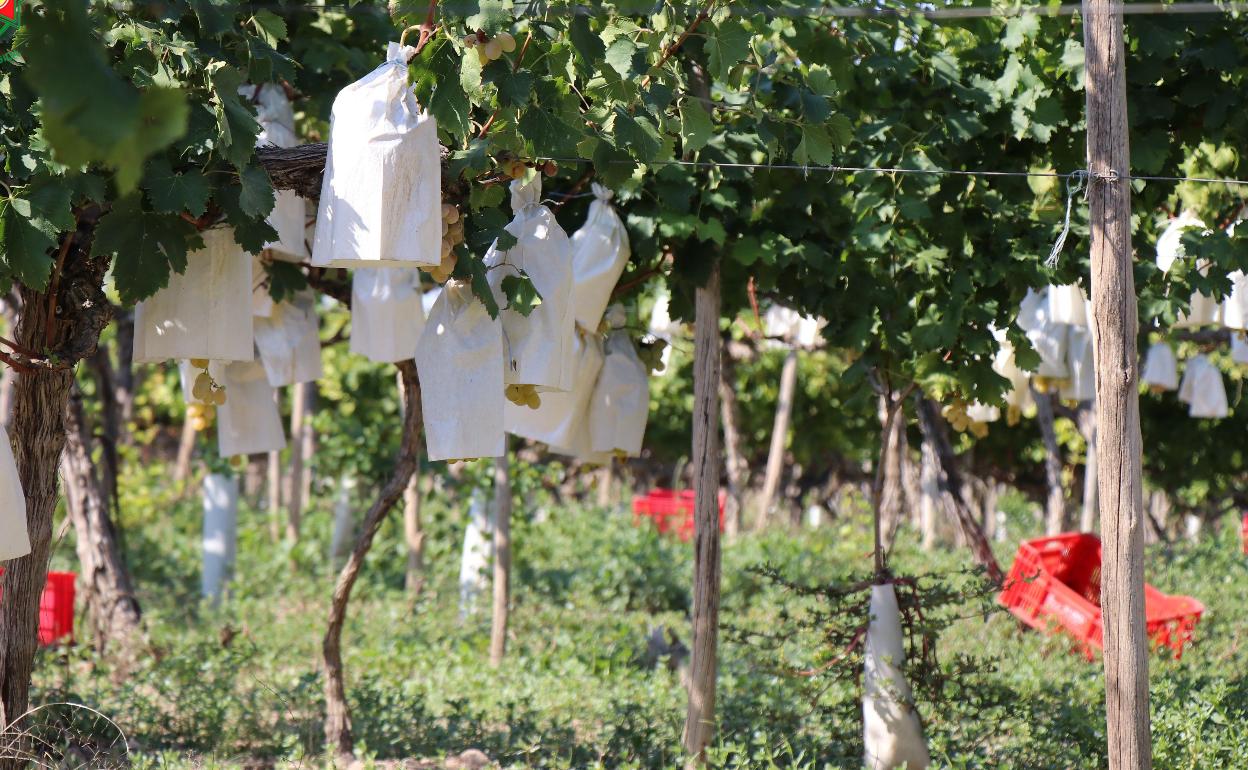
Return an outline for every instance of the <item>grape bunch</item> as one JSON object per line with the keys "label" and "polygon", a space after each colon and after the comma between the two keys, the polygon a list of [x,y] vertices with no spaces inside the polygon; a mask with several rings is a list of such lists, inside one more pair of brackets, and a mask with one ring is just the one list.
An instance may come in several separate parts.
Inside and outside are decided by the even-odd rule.
{"label": "grape bunch", "polygon": [[973,420],[967,415],[967,405],[965,401],[960,399],[955,399],[952,403],[945,406],[942,410],[942,415],[957,432],[969,432],[977,438],[982,439],[988,435],[988,427],[986,423]]}
{"label": "grape bunch", "polygon": [[212,406],[222,406],[226,401],[225,388],[214,380],[207,370],[209,364],[208,360],[197,358],[189,360],[192,367],[200,370],[194,381],[191,394],[194,399],[203,405]]}
{"label": "grape bunch", "polygon": [[501,58],[504,53],[512,53],[516,48],[516,42],[513,36],[506,32],[501,32],[492,38],[483,31],[478,30],[477,32],[468,34],[463,40],[465,47],[476,50],[480,64],[484,67],[490,62]]}
{"label": "grape bunch", "polygon": [[442,223],[441,262],[438,266],[424,268],[437,284],[445,283],[453,273],[457,263],[458,256],[455,251],[455,246],[464,241],[464,222],[458,208],[452,204],[444,203],[441,209]]}
{"label": "grape bunch", "polygon": [[512,384],[505,387],[505,395],[507,400],[519,406],[524,406],[535,410],[539,408],[541,404],[541,400],[534,385],[530,384]]}
{"label": "grape bunch", "polygon": [[547,177],[554,177],[558,172],[558,163],[552,159],[541,162],[529,162],[509,157],[501,157],[498,162],[499,169],[502,174],[513,179],[520,179],[524,177],[530,167],[538,170]]}
{"label": "grape bunch", "polygon": [[195,402],[189,405],[187,409],[187,418],[190,422],[193,429],[197,432],[201,432],[207,429],[215,416],[215,409],[214,405]]}
{"label": "grape bunch", "polygon": [[1032,383],[1036,391],[1042,394],[1053,393],[1058,392],[1070,384],[1070,378],[1065,378],[1042,376],[1036,376],[1032,377]]}

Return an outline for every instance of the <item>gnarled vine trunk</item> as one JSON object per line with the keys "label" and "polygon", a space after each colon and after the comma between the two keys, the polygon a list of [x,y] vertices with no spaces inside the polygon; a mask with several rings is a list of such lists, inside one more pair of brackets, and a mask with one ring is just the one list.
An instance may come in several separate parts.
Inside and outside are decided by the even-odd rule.
{"label": "gnarled vine trunk", "polygon": [[111,308],[101,288],[109,260],[89,257],[95,212],[81,218],[77,232],[63,236],[74,240],[63,249],[64,261],[50,286],[56,288],[56,302],[49,308],[49,295],[22,286],[22,311],[15,331],[18,343],[28,349],[53,353],[63,368],[42,367],[16,376],[10,433],[18,474],[25,495],[31,551],[28,555],[8,562],[0,583],[4,599],[0,605],[0,720],[6,724],[26,712],[37,639],[39,605],[51,554],[53,518],[58,498],[58,471],[65,440],[65,418],[73,377],[71,364],[93,354],[101,331],[111,318]]}
{"label": "gnarled vine trunk", "polygon": [[760,531],[770,520],[780,484],[790,421],[798,374],[798,351],[790,350],[786,356],[781,371],[777,404],[762,491],[761,490],[755,529]]}
{"label": "gnarled vine trunk", "polygon": [[1004,580],[1004,574],[980,525],[967,493],[952,447],[944,430],[943,419],[936,404],[920,395],[916,400],[920,425],[925,441],[930,443],[937,462],[937,483],[940,491],[939,500],[947,516],[970,548],[974,559],[982,567],[993,582],[999,584]]}
{"label": "gnarled vine trunk", "polygon": [[90,449],[91,435],[82,405],[81,395],[75,387],[66,414],[66,443],[62,456],[61,473],[66,489],[66,506],[76,534],[76,548],[79,561],[79,589],[87,607],[96,649],[103,654],[109,647],[126,648],[132,644],[140,631],[141,611],[125,561],[116,539],[107,496],[93,464]]}
{"label": "gnarled vine trunk", "polygon": [[328,747],[341,758],[353,757],[353,739],[350,712],[345,693],[345,678],[341,648],[342,631],[351,594],[366,556],[385,517],[401,497],[417,467],[422,426],[422,414],[419,383],[414,360],[396,363],[399,372],[404,406],[401,440],[392,474],[382,487],[367,513],[354,547],[336,582],[322,648],[325,670],[325,689],[326,711],[324,730]]}

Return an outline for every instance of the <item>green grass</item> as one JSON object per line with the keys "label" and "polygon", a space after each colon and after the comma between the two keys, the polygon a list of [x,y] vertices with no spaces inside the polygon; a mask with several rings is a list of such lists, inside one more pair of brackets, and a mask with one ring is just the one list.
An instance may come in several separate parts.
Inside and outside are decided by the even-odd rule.
{"label": "green grass", "polygon": [[[532,523],[533,506],[517,505],[515,606],[507,661],[499,671],[487,666],[488,612],[459,621],[457,579],[461,529],[457,507],[438,497],[426,501],[429,584],[420,601],[412,602],[402,590],[403,554],[397,513],[383,528],[356,591],[344,641],[355,732],[362,755],[379,758],[436,757],[478,747],[505,766],[532,768],[677,768],[685,698],[676,674],[642,665],[646,631],[663,623],[690,644],[687,588],[692,570],[690,547],[632,527],[628,513],[550,504],[545,523]],[[247,506],[241,513],[238,569],[232,597],[215,611],[198,601],[199,502],[164,493],[158,467],[125,479],[123,533],[147,619],[152,651],[122,670],[93,655],[89,645],[41,653],[37,675],[39,700],[84,702],[112,716],[129,735],[142,765],[219,767],[290,762],[322,764],[320,648],[334,571],[328,563],[329,497],[313,500],[303,541],[292,551],[271,542],[266,514]],[[969,601],[938,647],[943,664],[968,656],[977,672],[967,681],[948,684],[943,701],[920,705],[938,767],[1104,768],[1103,686],[1099,662],[1087,663],[1064,637],[1025,632],[1002,611],[983,618]],[[1248,573],[1231,520],[1200,543],[1150,547],[1147,579],[1163,591],[1193,594],[1208,606],[1195,645],[1178,662],[1158,653],[1151,658],[1155,767],[1175,768],[1248,767],[1248,694],[1243,607],[1248,599]],[[763,650],[726,639],[721,643],[719,701],[721,728],[711,760],[720,767],[857,767],[861,749],[854,681],[790,679]],[[791,596],[748,569],[766,563],[802,582],[819,583],[861,576],[870,568],[867,518],[859,514],[817,530],[746,535],[723,550],[725,622],[768,627],[797,608]],[[965,551],[922,552],[903,529],[892,562],[898,574],[952,574],[967,567]],[[1014,500],[1010,522],[1016,538],[997,547],[1007,567],[1018,537],[1031,536],[1032,517]],[[806,634],[785,651],[794,660],[815,657]],[[72,569],[72,542],[58,544],[55,565]],[[226,626],[237,632],[227,647],[221,641]]]}

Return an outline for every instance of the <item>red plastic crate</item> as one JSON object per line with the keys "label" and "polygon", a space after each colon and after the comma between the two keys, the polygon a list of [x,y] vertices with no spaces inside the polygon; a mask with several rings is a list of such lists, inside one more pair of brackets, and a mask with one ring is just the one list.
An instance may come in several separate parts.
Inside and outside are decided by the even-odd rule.
{"label": "red plastic crate", "polygon": [[[76,573],[68,572],[49,572],[45,586],[40,600],[38,638],[40,644],[47,646],[66,638],[73,640],[76,590]],[[1,567],[0,574],[4,571]]]}
{"label": "red plastic crate", "polygon": [[[1061,626],[1081,643],[1085,655],[1091,658],[1093,649],[1103,650],[1103,628],[1100,601],[1101,542],[1096,535],[1082,533],[1067,533],[1026,541],[1020,544],[1015,560],[998,600],[1023,622],[1034,628],[1047,631],[1054,624]],[[1193,597],[1164,594],[1146,583],[1145,590],[1146,630],[1156,645],[1169,647],[1179,659],[1185,645],[1192,640],[1193,632],[1205,608]]]}
{"label": "red plastic crate", "polygon": [[[639,524],[642,517],[651,519],[656,529],[663,534],[674,533],[683,541],[687,542],[693,537],[695,526],[694,518],[695,502],[695,492],[691,490],[676,491],[663,488],[656,488],[645,495],[633,497],[634,526]],[[722,533],[724,525],[724,516],[725,494],[720,490],[718,497],[719,527]]]}
{"label": "red plastic crate", "polygon": [[1248,513],[1245,513],[1241,523],[1241,540],[1243,553],[1248,556]]}

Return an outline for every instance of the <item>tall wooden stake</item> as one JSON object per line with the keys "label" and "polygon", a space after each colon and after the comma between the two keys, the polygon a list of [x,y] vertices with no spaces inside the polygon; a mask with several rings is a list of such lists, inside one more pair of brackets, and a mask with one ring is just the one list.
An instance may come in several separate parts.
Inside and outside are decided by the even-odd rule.
{"label": "tall wooden stake", "polygon": [[512,495],[510,477],[509,457],[506,452],[496,459],[494,471],[495,517],[493,538],[494,550],[493,581],[493,603],[490,654],[490,664],[494,667],[501,665],[506,649],[509,613],[511,562],[510,533],[510,521],[512,509]]}
{"label": "tall wooden stake", "polygon": [[693,417],[692,460],[696,502],[695,507],[693,621],[693,642],[689,678],[688,706],[683,738],[688,767],[701,766],[705,760],[704,752],[714,732],[716,696],[718,616],[720,593],[720,538],[718,514],[718,496],[720,469],[718,388],[720,380],[720,271],[716,262],[704,286],[697,289],[695,307],[694,413]]}
{"label": "tall wooden stake", "polygon": [[763,486],[761,493],[755,525],[755,530],[762,530],[770,520],[780,483],[798,372],[798,354],[796,350],[789,350],[782,367],[777,404]]}
{"label": "tall wooden stake", "polygon": [[1129,160],[1122,9],[1111,5],[1112,0],[1084,0],[1084,23],[1091,251],[1091,279],[1096,380],[1096,432],[1100,454],[1098,480],[1103,540],[1102,595],[1109,770],[1147,770],[1151,765],[1148,683],[1148,641],[1145,633],[1141,465],[1142,443],[1139,419],[1137,353],[1137,304],[1133,280],[1130,211]]}

